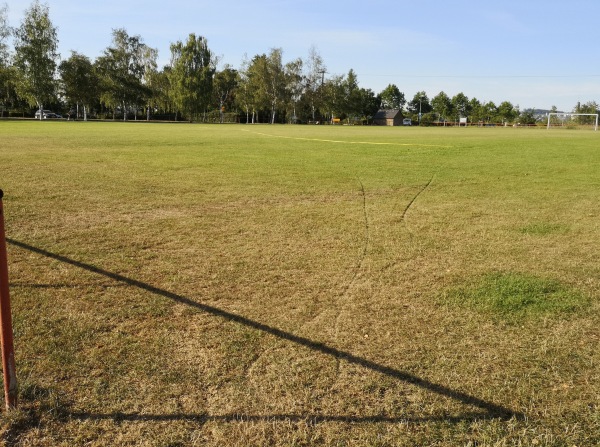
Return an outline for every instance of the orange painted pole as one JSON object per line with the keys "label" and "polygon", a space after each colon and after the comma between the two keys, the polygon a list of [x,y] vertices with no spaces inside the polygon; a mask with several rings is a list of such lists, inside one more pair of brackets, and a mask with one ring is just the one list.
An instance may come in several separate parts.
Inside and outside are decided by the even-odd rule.
{"label": "orange painted pole", "polygon": [[7,410],[14,409],[17,407],[17,386],[13,339],[13,332],[8,279],[8,263],[5,234],[3,205],[2,200],[3,196],[3,192],[0,188],[0,307],[1,345],[5,400]]}

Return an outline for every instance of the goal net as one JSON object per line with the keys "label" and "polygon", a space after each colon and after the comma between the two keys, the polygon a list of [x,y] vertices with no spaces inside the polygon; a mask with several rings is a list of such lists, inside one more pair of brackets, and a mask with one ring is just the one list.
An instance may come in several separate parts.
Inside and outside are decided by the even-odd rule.
{"label": "goal net", "polygon": [[581,126],[586,127],[592,127],[596,131],[598,130],[599,114],[595,113],[569,113],[553,112],[548,114],[547,130],[553,127],[577,128]]}

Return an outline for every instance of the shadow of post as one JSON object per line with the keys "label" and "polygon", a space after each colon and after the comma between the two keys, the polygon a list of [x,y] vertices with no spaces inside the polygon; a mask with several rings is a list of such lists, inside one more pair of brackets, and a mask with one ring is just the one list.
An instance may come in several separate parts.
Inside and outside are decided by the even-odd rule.
{"label": "shadow of post", "polygon": [[[392,368],[315,341],[291,333],[227,311],[216,307],[196,302],[189,298],[116,273],[111,272],[92,265],[77,261],[13,239],[6,238],[7,242],[15,246],[46,257],[62,262],[146,291],[194,308],[229,321],[267,333],[279,338],[341,360],[379,373],[413,385],[437,394],[483,410],[483,413],[474,413],[474,417],[479,418],[524,419],[523,414],[499,405],[437,383],[432,382],[409,373]],[[193,418],[202,418],[207,416],[198,415]],[[458,419],[449,416],[448,420]],[[344,416],[338,416],[343,420]]]}

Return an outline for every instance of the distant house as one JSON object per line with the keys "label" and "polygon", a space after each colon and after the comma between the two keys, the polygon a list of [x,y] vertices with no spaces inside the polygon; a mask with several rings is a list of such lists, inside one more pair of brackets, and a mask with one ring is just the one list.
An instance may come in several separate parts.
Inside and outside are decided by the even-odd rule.
{"label": "distant house", "polygon": [[403,116],[401,110],[393,109],[385,110],[387,109],[380,109],[373,117],[373,122],[375,125],[388,126],[399,126],[403,125]]}

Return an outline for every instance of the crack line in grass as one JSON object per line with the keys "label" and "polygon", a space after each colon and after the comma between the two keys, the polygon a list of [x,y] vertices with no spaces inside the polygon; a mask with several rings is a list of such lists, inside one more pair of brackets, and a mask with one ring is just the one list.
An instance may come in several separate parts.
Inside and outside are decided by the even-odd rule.
{"label": "crack line in grass", "polygon": [[400,220],[402,222],[404,222],[407,213],[411,207],[420,195],[430,186],[434,179],[436,174],[434,173],[427,183],[424,185],[410,201],[406,206],[401,215]]}
{"label": "crack line in grass", "polygon": [[359,257],[358,261],[354,269],[353,276],[343,289],[340,296],[346,295],[348,291],[358,276],[368,252],[368,248],[370,240],[369,226],[369,222],[366,203],[366,193],[365,188],[363,183],[359,177],[356,178],[360,184],[362,197],[362,207],[364,218],[364,223],[365,231],[363,248],[362,252]]}
{"label": "crack line in grass", "polygon": [[[415,202],[419,196],[427,190],[432,183],[437,173],[434,173],[427,183],[419,189],[419,190],[412,198],[405,207],[400,217],[399,222],[403,223],[409,236],[412,242],[414,236],[409,228],[406,223],[406,216],[409,210]],[[395,260],[386,265],[380,270],[384,271],[387,270],[397,265],[399,261]]]}
{"label": "crack line in grass", "polygon": [[65,256],[53,253],[10,238],[6,238],[7,242],[13,245],[47,257],[129,285],[166,298],[178,303],[183,304],[224,319],[233,322],[255,329],[317,352],[343,360],[347,362],[413,385],[445,397],[485,410],[488,417],[494,418],[509,419],[513,418],[524,419],[525,415],[494,403],[428,380],[407,372],[395,369],[335,348],[318,341],[314,341],[219,308],[198,302],[186,297],[119,274],[108,271],[95,266],[71,259]]}
{"label": "crack line in grass", "polygon": [[365,145],[382,145],[405,146],[435,147],[442,148],[451,148],[454,146],[444,145],[413,143],[385,142],[377,142],[355,141],[349,141],[325,139],[312,138],[300,137],[294,137],[282,135],[276,135],[259,132],[252,131],[244,129],[241,129],[241,131],[251,133],[257,135],[270,137],[275,138],[291,139],[295,140],[308,141],[324,142],[333,143],[354,144]]}
{"label": "crack line in grass", "polygon": [[[369,227],[369,222],[366,203],[366,193],[364,185],[361,179],[357,175],[357,179],[360,184],[362,197],[362,207],[364,219],[364,223],[365,231],[363,249],[360,255],[351,278],[342,290],[338,297],[345,297],[357,278],[367,255],[370,238]],[[341,320],[344,309],[340,306],[338,306],[339,311],[335,321],[334,332],[334,336],[336,341],[338,340],[339,330]],[[339,372],[340,366],[340,358],[336,357],[336,376]]]}

